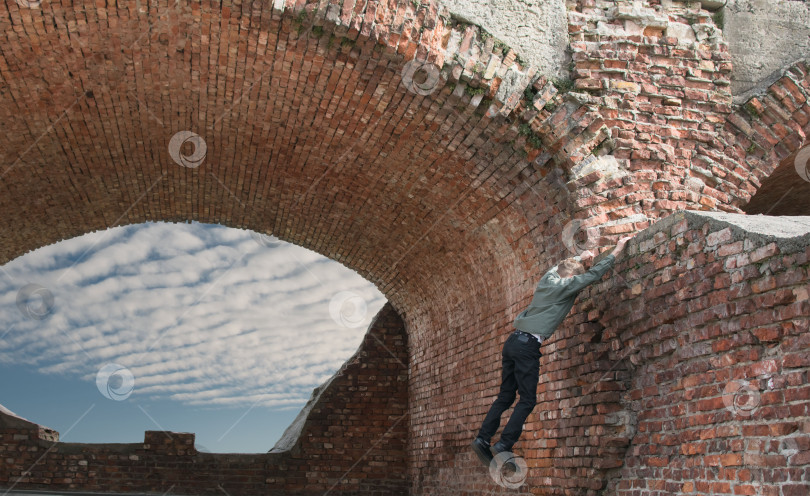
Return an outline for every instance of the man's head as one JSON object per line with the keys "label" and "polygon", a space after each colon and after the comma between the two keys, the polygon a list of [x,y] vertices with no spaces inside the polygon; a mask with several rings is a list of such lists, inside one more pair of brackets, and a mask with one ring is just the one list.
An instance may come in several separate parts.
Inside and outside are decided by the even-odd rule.
{"label": "man's head", "polygon": [[559,263],[557,273],[558,271],[559,276],[565,278],[585,273],[585,269],[584,265],[580,262],[573,258],[568,258]]}

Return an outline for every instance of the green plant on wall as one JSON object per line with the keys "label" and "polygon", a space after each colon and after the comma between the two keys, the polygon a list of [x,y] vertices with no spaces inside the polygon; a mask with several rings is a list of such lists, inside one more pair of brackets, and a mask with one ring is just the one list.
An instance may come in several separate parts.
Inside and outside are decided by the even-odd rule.
{"label": "green plant on wall", "polygon": [[307,19],[306,11],[302,10],[299,14],[294,20],[294,25],[295,23],[297,27],[296,31],[300,36],[306,28],[305,22]]}
{"label": "green plant on wall", "polygon": [[470,86],[465,87],[465,91],[468,95],[473,96],[485,94],[487,92],[487,88],[481,87],[474,88]]}
{"label": "green plant on wall", "polygon": [[573,80],[566,78],[553,78],[552,83],[559,93],[563,94],[573,90],[575,85]]}
{"label": "green plant on wall", "polygon": [[524,89],[524,95],[523,93],[524,98],[529,104],[534,101],[535,98],[538,93],[538,91],[534,90],[533,86],[534,85],[530,84]]}
{"label": "green plant on wall", "polygon": [[500,53],[502,56],[509,52],[509,48],[505,43],[500,40],[496,38],[493,47],[494,52],[492,53]]}
{"label": "green plant on wall", "polygon": [[518,131],[519,135],[526,137],[526,141],[532,148],[537,149],[542,148],[542,142],[540,138],[536,135],[534,131],[529,124],[524,123],[519,126]]}
{"label": "green plant on wall", "polygon": [[759,118],[759,113],[755,106],[751,102],[747,102],[744,106],[745,111],[748,113],[751,118]]}
{"label": "green plant on wall", "polygon": [[530,145],[531,146],[536,149],[541,149],[542,147],[542,142],[541,138],[537,135],[535,134],[531,134],[527,139],[527,140]]}

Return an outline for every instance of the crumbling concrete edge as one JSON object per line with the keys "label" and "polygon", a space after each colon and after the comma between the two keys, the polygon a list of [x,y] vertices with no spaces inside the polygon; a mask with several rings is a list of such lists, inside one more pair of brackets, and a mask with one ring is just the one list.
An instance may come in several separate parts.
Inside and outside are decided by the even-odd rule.
{"label": "crumbling concrete edge", "polygon": [[715,232],[729,227],[733,241],[749,240],[758,246],[765,245],[772,242],[776,243],[782,253],[791,253],[805,249],[810,245],[810,216],[779,216],[751,215],[711,211],[679,210],[669,216],[656,222],[648,228],[638,233],[633,240],[633,244],[652,238],[659,232],[664,232],[668,233],[673,225],[685,219],[690,227],[699,228],[709,222],[709,232]]}
{"label": "crumbling concrete edge", "polygon": [[280,438],[267,453],[281,453],[289,451],[293,448],[299,439],[309,417],[313,409],[319,402],[323,393],[328,389],[331,384],[344,370],[349,362],[353,361],[359,350],[346,362],[341,367],[335,374],[319,386],[315,388],[306,404],[298,414],[291,424],[287,427]]}
{"label": "crumbling concrete edge", "polygon": [[0,429],[6,428],[11,429],[17,429],[28,430],[36,432],[37,438],[42,441],[58,442],[59,438],[59,433],[55,430],[28,420],[20,416],[9,410],[0,404]]}

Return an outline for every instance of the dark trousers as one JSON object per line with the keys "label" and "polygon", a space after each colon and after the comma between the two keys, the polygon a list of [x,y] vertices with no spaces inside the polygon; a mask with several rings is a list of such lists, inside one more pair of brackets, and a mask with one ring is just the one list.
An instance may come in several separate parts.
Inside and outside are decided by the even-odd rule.
{"label": "dark trousers", "polygon": [[520,393],[520,398],[502,433],[500,441],[509,452],[521,435],[524,422],[536,404],[536,391],[539,378],[539,360],[542,355],[540,351],[540,344],[535,338],[523,333],[514,332],[508,338],[504,345],[502,352],[502,382],[499,393],[486,416],[477,436],[489,443],[500,425],[501,416],[503,412],[510,408],[516,397],[516,392]]}

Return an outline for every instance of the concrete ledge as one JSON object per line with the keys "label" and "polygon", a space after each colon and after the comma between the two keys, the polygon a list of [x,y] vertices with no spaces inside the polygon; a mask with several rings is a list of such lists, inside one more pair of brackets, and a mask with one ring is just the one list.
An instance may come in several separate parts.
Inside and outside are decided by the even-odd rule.
{"label": "concrete ledge", "polygon": [[685,219],[691,227],[695,228],[709,222],[710,226],[709,232],[730,228],[733,240],[747,240],[759,245],[775,242],[779,247],[782,253],[789,253],[805,249],[810,245],[810,216],[773,216],[737,214],[733,213],[681,210],[657,222],[645,230],[638,233],[633,240],[633,244],[652,237],[659,232],[668,232],[673,225]]}
{"label": "concrete ledge", "polygon": [[720,222],[735,226],[752,233],[783,239],[791,239],[804,236],[810,232],[810,216],[769,216],[760,214],[754,215],[737,214],[721,212],[695,212],[687,211],[691,216],[713,219]]}

